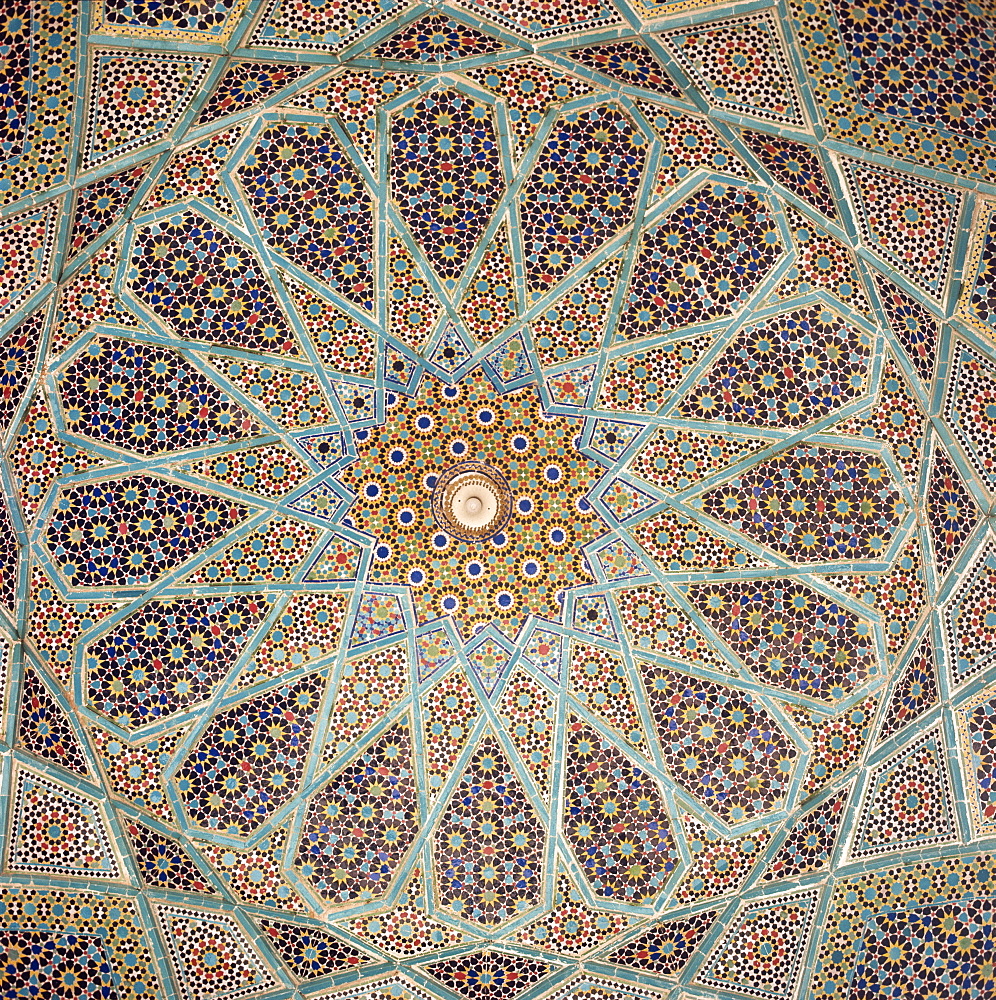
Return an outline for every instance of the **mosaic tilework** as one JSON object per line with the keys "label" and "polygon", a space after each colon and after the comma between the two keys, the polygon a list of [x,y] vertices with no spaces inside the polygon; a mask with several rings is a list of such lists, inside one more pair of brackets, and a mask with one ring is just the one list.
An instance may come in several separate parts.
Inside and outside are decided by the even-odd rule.
{"label": "mosaic tilework", "polygon": [[[8,0],[0,16],[0,865],[0,992],[6,997],[190,1000],[860,1000],[992,997],[996,878],[996,132],[992,11],[960,0],[863,6],[849,0],[564,0],[43,0]],[[460,518],[452,497],[468,482],[494,499],[483,528]]]}

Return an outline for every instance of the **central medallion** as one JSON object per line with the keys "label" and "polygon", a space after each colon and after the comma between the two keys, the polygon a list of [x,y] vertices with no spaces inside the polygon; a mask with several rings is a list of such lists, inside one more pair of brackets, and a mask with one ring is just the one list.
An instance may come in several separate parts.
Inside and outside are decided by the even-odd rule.
{"label": "central medallion", "polygon": [[408,586],[420,625],[447,615],[467,638],[489,623],[512,637],[532,614],[553,621],[562,616],[566,590],[596,583],[583,548],[611,530],[590,498],[605,474],[605,466],[579,449],[585,418],[546,412],[535,384],[500,392],[482,366],[477,366],[452,384],[426,374],[414,395],[390,394],[383,424],[356,431],[356,457],[336,478],[353,499],[348,508],[349,527],[372,538],[369,580],[385,586]]}
{"label": "central medallion", "polygon": [[453,537],[468,542],[491,538],[507,524],[511,513],[511,492],[507,482],[501,473],[484,463],[469,461],[452,466],[439,476],[432,493],[432,512],[437,525]]}

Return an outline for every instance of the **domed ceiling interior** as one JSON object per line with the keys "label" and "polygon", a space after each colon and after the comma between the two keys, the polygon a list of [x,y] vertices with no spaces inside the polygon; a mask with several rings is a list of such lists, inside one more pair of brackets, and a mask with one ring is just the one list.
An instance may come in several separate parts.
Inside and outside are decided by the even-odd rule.
{"label": "domed ceiling interior", "polygon": [[992,998],[995,994],[996,698],[996,19],[991,5],[950,0],[717,2],[709,0],[349,0],[5,0],[0,11],[0,455],[0,718],[0,994],[3,998],[484,1000]]}

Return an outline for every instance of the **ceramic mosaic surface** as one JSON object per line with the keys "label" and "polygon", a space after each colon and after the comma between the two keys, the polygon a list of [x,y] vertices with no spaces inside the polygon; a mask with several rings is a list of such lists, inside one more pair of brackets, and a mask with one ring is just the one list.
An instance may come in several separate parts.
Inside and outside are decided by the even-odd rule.
{"label": "ceramic mosaic surface", "polygon": [[[0,0],[0,999],[112,1000],[719,1000],[992,1000],[996,983],[996,21],[991,4],[952,0],[746,0]],[[459,516],[465,488],[490,490],[480,524]]]}

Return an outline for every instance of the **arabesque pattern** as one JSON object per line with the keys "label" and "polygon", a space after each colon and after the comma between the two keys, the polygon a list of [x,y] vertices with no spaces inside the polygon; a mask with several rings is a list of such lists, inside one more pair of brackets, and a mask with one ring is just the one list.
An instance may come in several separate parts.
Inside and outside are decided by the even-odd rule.
{"label": "arabesque pattern", "polygon": [[[0,24],[0,991],[5,1000],[868,1000],[996,997],[996,111],[996,22],[991,5],[949,0],[860,5],[854,0],[507,0],[4,0]],[[450,508],[467,482],[492,490],[492,522]]]}

